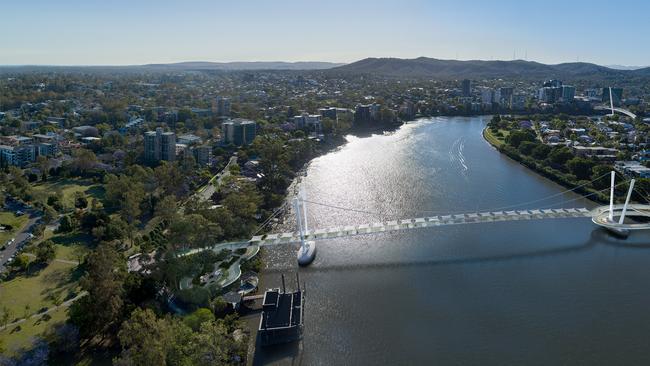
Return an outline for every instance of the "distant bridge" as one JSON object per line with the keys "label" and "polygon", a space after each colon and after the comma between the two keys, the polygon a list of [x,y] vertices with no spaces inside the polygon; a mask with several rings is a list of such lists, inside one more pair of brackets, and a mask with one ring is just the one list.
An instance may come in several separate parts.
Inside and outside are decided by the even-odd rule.
{"label": "distant bridge", "polygon": [[[611,111],[619,113],[628,116],[633,119],[636,119],[637,115],[626,109],[618,107],[611,108],[611,106],[600,105],[595,107],[594,106],[594,110],[603,111]],[[609,114],[613,116],[614,113]]]}
{"label": "distant bridge", "polygon": [[632,119],[636,119],[637,115],[628,110],[623,108],[617,107],[614,106],[613,96],[612,89],[613,88],[609,87],[609,93],[610,105],[608,106],[605,105],[599,106],[594,107],[595,110],[604,110],[611,111],[611,116],[612,116],[617,112],[628,116],[632,118]]}

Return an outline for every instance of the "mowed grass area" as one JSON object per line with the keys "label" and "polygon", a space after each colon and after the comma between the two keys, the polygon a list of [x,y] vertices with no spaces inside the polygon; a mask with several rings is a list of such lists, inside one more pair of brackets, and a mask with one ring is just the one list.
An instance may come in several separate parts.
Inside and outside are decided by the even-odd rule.
{"label": "mowed grass area", "polygon": [[500,129],[499,132],[502,134],[499,136],[493,133],[492,132],[490,128],[485,128],[484,131],[484,136],[486,140],[496,147],[501,147],[504,143],[505,145],[505,140],[509,134],[510,133],[508,130],[504,130]]}
{"label": "mowed grass area", "polygon": [[36,274],[32,275],[22,275],[8,281],[0,283],[0,309],[9,308],[11,315],[10,322],[16,319],[23,318],[26,314],[30,315],[74,297],[79,292],[78,283],[78,273],[75,271],[76,265],[54,261]]}
{"label": "mowed grass area", "polygon": [[26,250],[27,253],[33,253],[39,242],[50,239],[55,245],[56,252],[55,257],[57,259],[80,262],[85,255],[89,253],[94,244],[93,241],[93,237],[89,234],[80,232],[64,233],[55,233],[49,228],[44,231],[42,239],[31,243]]}
{"label": "mowed grass area", "polygon": [[70,209],[74,207],[74,197],[76,192],[82,192],[88,196],[89,206],[93,200],[103,200],[105,193],[104,188],[99,184],[94,183],[90,180],[72,179],[58,179],[58,180],[43,182],[33,185],[34,191],[38,194],[46,196],[53,194],[56,192],[61,192],[63,196],[62,202],[65,208]]}
{"label": "mowed grass area", "polygon": [[[34,275],[23,275],[5,282],[0,282],[0,309],[9,309],[11,316],[9,322],[39,313],[65,301],[77,295],[80,290],[78,284],[79,273],[75,271],[76,265],[54,261]],[[28,347],[31,343],[33,337],[41,334],[55,323],[63,321],[68,317],[65,309],[57,309],[45,316],[39,316],[0,331],[0,336],[10,350],[16,350],[22,347]]]}
{"label": "mowed grass area", "polygon": [[17,216],[12,212],[6,211],[0,211],[0,226],[5,225],[11,225],[13,230],[7,231],[0,231],[0,247],[22,230],[27,223],[29,219],[27,215]]}
{"label": "mowed grass area", "polygon": [[47,314],[28,319],[28,320],[19,324],[11,326],[4,330],[0,331],[0,339],[2,339],[10,355],[18,354],[21,349],[29,349],[33,342],[34,338],[43,335],[49,329],[55,325],[64,323],[68,316],[66,307],[61,307]]}

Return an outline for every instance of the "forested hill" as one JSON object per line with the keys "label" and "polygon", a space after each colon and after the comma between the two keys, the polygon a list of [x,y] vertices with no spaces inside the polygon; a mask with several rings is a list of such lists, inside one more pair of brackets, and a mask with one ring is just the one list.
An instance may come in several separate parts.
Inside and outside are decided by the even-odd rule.
{"label": "forested hill", "polygon": [[593,64],[580,62],[551,65],[530,61],[519,60],[505,61],[492,61],[472,60],[468,61],[448,60],[421,57],[414,59],[384,58],[368,58],[349,64],[333,68],[329,72],[343,73],[366,74],[400,77],[425,77],[445,79],[476,78],[534,78],[538,79],[551,78],[569,79],[574,78],[596,78],[605,79],[621,77],[650,77],[650,68],[645,68],[634,70],[619,70]]}

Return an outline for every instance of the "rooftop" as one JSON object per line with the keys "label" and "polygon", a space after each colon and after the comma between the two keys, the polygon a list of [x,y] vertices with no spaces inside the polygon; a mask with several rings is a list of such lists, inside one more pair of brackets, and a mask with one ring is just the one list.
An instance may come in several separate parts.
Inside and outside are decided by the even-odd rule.
{"label": "rooftop", "polygon": [[299,290],[291,293],[283,293],[278,289],[272,289],[265,292],[263,303],[263,311],[260,325],[260,329],[269,329],[286,328],[298,326],[302,324],[302,291]]}

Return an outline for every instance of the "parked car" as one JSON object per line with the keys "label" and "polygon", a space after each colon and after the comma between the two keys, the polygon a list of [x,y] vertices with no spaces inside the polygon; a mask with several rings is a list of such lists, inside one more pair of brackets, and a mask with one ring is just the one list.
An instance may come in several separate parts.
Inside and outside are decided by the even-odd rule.
{"label": "parked car", "polygon": [[15,212],[16,216],[20,216],[24,215],[24,212],[21,210],[19,210]]}

